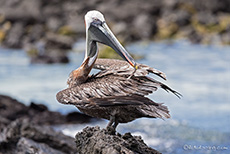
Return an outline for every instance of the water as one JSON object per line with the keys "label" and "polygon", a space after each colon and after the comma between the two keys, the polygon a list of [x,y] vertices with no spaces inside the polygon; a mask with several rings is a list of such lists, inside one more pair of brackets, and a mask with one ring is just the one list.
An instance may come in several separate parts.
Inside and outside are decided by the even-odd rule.
{"label": "water", "polygon": [[[131,132],[136,135],[141,135],[147,144],[164,153],[187,153],[191,154],[206,153],[230,153],[230,125],[229,127],[230,116],[230,47],[216,46],[192,45],[187,42],[179,41],[172,44],[166,42],[150,43],[139,43],[133,44],[127,47],[128,51],[139,54],[145,55],[144,59],[137,62],[148,64],[166,73],[168,80],[163,81],[157,77],[156,78],[183,94],[183,98],[179,99],[173,95],[160,90],[150,96],[150,98],[157,102],[164,102],[169,108],[172,118],[164,121],[160,120],[143,118],[128,124],[122,124],[118,126],[119,133]],[[55,98],[56,93],[66,87],[66,82],[68,75],[71,71],[79,66],[83,59],[84,53],[70,53],[71,60],[71,64],[57,64],[51,65],[39,64],[31,65],[24,52],[17,51],[9,51],[5,49],[0,49],[0,93],[12,96],[28,105],[32,101],[45,104],[52,110],[60,112],[64,114],[76,110],[74,106],[63,105],[58,103]],[[69,125],[54,127],[58,130],[62,130],[66,134],[73,136],[79,131],[87,125],[83,124],[81,125]],[[102,127],[106,126],[107,121],[101,121],[99,122],[91,122],[91,126],[98,125]]]}

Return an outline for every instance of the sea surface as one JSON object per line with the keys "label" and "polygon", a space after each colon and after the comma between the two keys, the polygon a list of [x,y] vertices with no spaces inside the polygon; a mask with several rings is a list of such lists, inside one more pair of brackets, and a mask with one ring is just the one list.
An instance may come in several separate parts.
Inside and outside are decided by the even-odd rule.
{"label": "sea surface", "polygon": [[[126,47],[129,52],[134,54],[143,55],[144,59],[138,60],[139,63],[144,63],[166,73],[168,81],[164,81],[153,75],[153,77],[165,83],[182,94],[183,96],[180,100],[172,94],[160,89],[148,97],[157,102],[164,103],[168,106],[172,118],[167,120],[142,118],[127,124],[119,124],[117,131],[123,134],[130,131],[133,135],[141,135],[145,142],[150,146],[164,153],[209,154],[215,153],[226,154],[230,154],[230,46],[195,45],[181,40],[174,42],[139,42]],[[24,52],[18,50],[0,49],[0,93],[11,96],[26,104],[30,104],[32,102],[46,104],[50,110],[58,111],[64,114],[77,110],[74,106],[63,105],[58,103],[55,96],[57,92],[67,87],[66,83],[69,73],[80,65],[84,57],[84,52],[71,52],[69,56],[72,62],[68,64],[54,64],[50,65],[44,64],[31,64],[29,59]],[[78,132],[88,125],[93,126],[98,125],[101,127],[105,127],[108,121],[104,120],[100,121],[93,121],[89,124],[75,125],[55,126],[55,130],[62,131],[68,135],[73,136]],[[75,45],[77,50],[84,51],[84,43],[80,42]]]}

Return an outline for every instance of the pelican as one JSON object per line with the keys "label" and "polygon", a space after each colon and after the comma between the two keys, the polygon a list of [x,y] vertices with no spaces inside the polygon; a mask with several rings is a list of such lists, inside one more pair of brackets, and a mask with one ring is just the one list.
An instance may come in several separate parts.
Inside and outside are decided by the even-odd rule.
{"label": "pelican", "polygon": [[[103,15],[98,11],[94,10],[89,12],[85,15],[86,37],[86,42],[85,57],[83,62],[79,68],[71,72],[67,82],[68,86],[69,87],[57,93],[56,97],[59,102],[65,104],[70,104],[74,105],[82,112],[90,116],[109,120],[107,127],[116,130],[117,125],[120,123],[127,123],[141,117],[156,118],[162,118],[160,119],[171,118],[167,107],[161,103],[157,103],[145,96],[160,88],[173,93],[180,98],[180,94],[166,85],[148,76],[147,76],[150,72],[166,80],[165,74],[155,69],[143,64],[136,63],[134,60],[116,38],[107,25]],[[98,53],[98,48],[97,43],[101,43],[109,46],[117,52],[125,61],[112,59],[97,59]],[[93,75],[89,75],[92,68],[102,70]]]}

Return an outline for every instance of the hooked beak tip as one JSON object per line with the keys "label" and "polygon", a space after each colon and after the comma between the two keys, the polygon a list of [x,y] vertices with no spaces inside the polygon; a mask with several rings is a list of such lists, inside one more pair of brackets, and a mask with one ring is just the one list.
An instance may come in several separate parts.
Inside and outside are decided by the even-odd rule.
{"label": "hooked beak tip", "polygon": [[129,63],[133,68],[134,66],[135,71],[136,69],[137,71],[138,67],[136,63],[132,63],[130,60]]}

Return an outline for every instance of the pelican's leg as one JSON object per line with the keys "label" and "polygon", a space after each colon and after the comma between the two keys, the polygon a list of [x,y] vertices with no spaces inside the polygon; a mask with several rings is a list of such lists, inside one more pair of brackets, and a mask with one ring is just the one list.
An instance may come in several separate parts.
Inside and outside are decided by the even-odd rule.
{"label": "pelican's leg", "polygon": [[106,128],[113,126],[112,125],[115,121],[115,117],[114,116],[110,116],[110,120]]}
{"label": "pelican's leg", "polygon": [[116,127],[117,127],[119,123],[116,121],[115,121],[112,127],[114,128],[114,131],[116,131]]}

